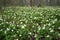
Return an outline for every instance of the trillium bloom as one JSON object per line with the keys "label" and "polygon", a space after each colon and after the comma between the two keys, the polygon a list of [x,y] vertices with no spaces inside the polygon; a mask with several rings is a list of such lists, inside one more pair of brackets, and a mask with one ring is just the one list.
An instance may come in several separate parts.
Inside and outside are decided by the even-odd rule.
{"label": "trillium bloom", "polygon": [[53,20],[56,21],[57,21],[57,19]]}
{"label": "trillium bloom", "polygon": [[20,22],[20,24],[23,24],[23,22]]}
{"label": "trillium bloom", "polygon": [[13,21],[13,25],[15,22],[16,21]]}
{"label": "trillium bloom", "polygon": [[21,37],[23,35],[20,34],[19,36]]}
{"label": "trillium bloom", "polygon": [[53,25],[52,27],[54,27]]}
{"label": "trillium bloom", "polygon": [[60,36],[60,33],[58,33],[58,36]]}
{"label": "trillium bloom", "polygon": [[50,20],[45,20],[48,22]]}
{"label": "trillium bloom", "polygon": [[52,28],[49,28],[49,30],[52,30]]}
{"label": "trillium bloom", "polygon": [[29,17],[32,18],[32,16]]}
{"label": "trillium bloom", "polygon": [[15,30],[10,30],[13,32]]}
{"label": "trillium bloom", "polygon": [[1,25],[1,24],[0,23],[0,25]]}
{"label": "trillium bloom", "polygon": [[26,24],[25,24],[21,26],[21,28],[25,28],[26,26]]}
{"label": "trillium bloom", "polygon": [[19,33],[19,31],[16,32]]}
{"label": "trillium bloom", "polygon": [[1,22],[3,19],[0,18]]}
{"label": "trillium bloom", "polygon": [[16,18],[15,16],[14,18]]}
{"label": "trillium bloom", "polygon": [[34,17],[34,19],[37,19],[37,17]]}
{"label": "trillium bloom", "polygon": [[52,19],[54,16],[51,16]]}
{"label": "trillium bloom", "polygon": [[9,28],[7,28],[7,31],[11,29]]}
{"label": "trillium bloom", "polygon": [[50,37],[50,35],[45,36],[48,37]]}
{"label": "trillium bloom", "polygon": [[34,37],[37,37],[37,35],[36,33]]}
{"label": "trillium bloom", "polygon": [[41,30],[41,28],[42,27],[38,26],[38,30]]}
{"label": "trillium bloom", "polygon": [[54,30],[50,30],[50,32],[54,32]]}
{"label": "trillium bloom", "polygon": [[10,22],[5,22],[8,24]]}
{"label": "trillium bloom", "polygon": [[17,26],[19,26],[18,24]]}
{"label": "trillium bloom", "polygon": [[48,26],[51,26],[51,23],[49,23]]}
{"label": "trillium bloom", "polygon": [[52,21],[53,25],[55,22],[56,21]]}
{"label": "trillium bloom", "polygon": [[3,31],[3,29],[0,29],[0,31]]}
{"label": "trillium bloom", "polygon": [[44,24],[44,28],[46,25],[47,24]]}
{"label": "trillium bloom", "polygon": [[38,26],[38,22],[36,25]]}
{"label": "trillium bloom", "polygon": [[14,39],[17,40],[19,39]]}
{"label": "trillium bloom", "polygon": [[26,27],[26,24],[23,25]]}
{"label": "trillium bloom", "polygon": [[44,27],[41,29],[45,29],[45,25]]}
{"label": "trillium bloom", "polygon": [[32,33],[31,32],[27,33],[31,35]]}
{"label": "trillium bloom", "polygon": [[21,28],[25,28],[23,25]]}
{"label": "trillium bloom", "polygon": [[36,26],[31,26],[34,28]]}
{"label": "trillium bloom", "polygon": [[26,19],[25,23],[29,22],[27,21]]}
{"label": "trillium bloom", "polygon": [[7,32],[5,29],[4,33],[6,34]]}
{"label": "trillium bloom", "polygon": [[60,29],[60,27],[57,28]]}
{"label": "trillium bloom", "polygon": [[5,23],[3,21],[0,25]]}

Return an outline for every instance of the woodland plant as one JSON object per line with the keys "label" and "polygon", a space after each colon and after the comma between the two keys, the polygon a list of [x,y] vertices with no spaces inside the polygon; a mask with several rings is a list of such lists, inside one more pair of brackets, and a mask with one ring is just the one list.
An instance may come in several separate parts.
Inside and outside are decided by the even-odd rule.
{"label": "woodland plant", "polygon": [[46,8],[48,7],[44,8],[36,8],[24,7],[20,7],[14,8],[10,7],[6,7],[5,9],[4,7],[3,15],[0,14],[0,40],[59,40],[60,36],[60,8]]}

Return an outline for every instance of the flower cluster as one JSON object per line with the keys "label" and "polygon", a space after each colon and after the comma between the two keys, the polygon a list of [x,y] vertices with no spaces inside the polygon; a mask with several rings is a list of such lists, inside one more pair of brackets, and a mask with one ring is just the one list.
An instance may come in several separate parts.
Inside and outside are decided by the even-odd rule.
{"label": "flower cluster", "polygon": [[0,14],[0,39],[5,40],[31,40],[35,39],[36,40],[41,40],[39,39],[43,40],[40,38],[43,38],[45,40],[49,40],[58,39],[60,36],[60,7],[59,9],[57,8],[30,8],[26,7],[23,7],[19,8],[4,8],[4,9],[3,13],[4,12],[1,16]]}

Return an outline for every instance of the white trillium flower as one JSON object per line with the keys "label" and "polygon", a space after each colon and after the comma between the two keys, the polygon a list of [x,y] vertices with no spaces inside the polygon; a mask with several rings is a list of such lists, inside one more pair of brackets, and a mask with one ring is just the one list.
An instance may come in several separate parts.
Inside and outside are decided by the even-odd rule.
{"label": "white trillium flower", "polygon": [[52,27],[54,27],[53,25]]}
{"label": "white trillium flower", "polygon": [[13,25],[15,22],[16,21],[13,21]]}
{"label": "white trillium flower", "polygon": [[22,24],[23,24],[23,22],[19,22]]}
{"label": "white trillium flower", "polygon": [[60,29],[60,27],[57,28]]}
{"label": "white trillium flower", "polygon": [[32,19],[31,22],[32,23],[33,23]]}
{"label": "white trillium flower", "polygon": [[56,21],[52,21],[53,25],[55,22]]}
{"label": "white trillium flower", "polygon": [[5,22],[8,24],[10,22]]}
{"label": "white trillium flower", "polygon": [[49,30],[52,30],[52,28],[49,28]]}
{"label": "white trillium flower", "polygon": [[44,28],[46,25],[47,24],[44,24]]}
{"label": "white trillium flower", "polygon": [[41,28],[38,28],[38,30],[41,30]]}
{"label": "white trillium flower", "polygon": [[26,27],[25,23],[24,26],[23,24],[21,28],[25,28]]}
{"label": "white trillium flower", "polygon": [[33,28],[35,27],[33,26],[32,26]]}
{"label": "white trillium flower", "polygon": [[29,17],[32,18],[32,16]]}
{"label": "white trillium flower", "polygon": [[37,17],[34,17],[34,19],[37,19]]}
{"label": "white trillium flower", "polygon": [[26,19],[25,23],[29,22],[27,21]]}
{"label": "white trillium flower", "polygon": [[36,25],[38,26],[38,22]]}
{"label": "white trillium flower", "polygon": [[15,30],[10,30],[13,32]]}
{"label": "white trillium flower", "polygon": [[14,18],[16,18],[15,16]]}
{"label": "white trillium flower", "polygon": [[1,25],[1,24],[0,23],[0,25]]}
{"label": "white trillium flower", "polygon": [[58,36],[60,36],[60,33],[58,33]]}
{"label": "white trillium flower", "polygon": [[5,23],[3,23],[3,21],[0,25]]}
{"label": "white trillium flower", "polygon": [[41,29],[45,29],[45,25],[44,27]]}
{"label": "white trillium flower", "polygon": [[0,20],[4,20],[2,19],[0,18]]}
{"label": "white trillium flower", "polygon": [[56,21],[57,21],[57,19],[53,20]]}
{"label": "white trillium flower", "polygon": [[48,37],[50,37],[50,35],[45,36]]}
{"label": "white trillium flower", "polygon": [[30,35],[33,33],[29,32]]}
{"label": "white trillium flower", "polygon": [[23,35],[20,34],[19,36],[21,37]]}
{"label": "white trillium flower", "polygon": [[6,34],[7,32],[8,31],[3,32]]}
{"label": "white trillium flower", "polygon": [[18,24],[17,26],[19,26]]}
{"label": "white trillium flower", "polygon": [[45,20],[48,22],[50,20]]}
{"label": "white trillium flower", "polygon": [[38,30],[41,30],[41,28],[42,27],[38,26]]}
{"label": "white trillium flower", "polygon": [[54,30],[50,30],[50,32],[54,32]]}
{"label": "white trillium flower", "polygon": [[11,11],[6,11],[9,12]]}
{"label": "white trillium flower", "polygon": [[52,16],[51,16],[52,18],[54,17]]}
{"label": "white trillium flower", "polygon": [[10,30],[10,28],[7,28],[7,30]]}
{"label": "white trillium flower", "polygon": [[22,28],[25,28],[23,25]]}
{"label": "white trillium flower", "polygon": [[48,26],[51,26],[51,23],[49,23]]}
{"label": "white trillium flower", "polygon": [[26,27],[26,24],[23,25]]}
{"label": "white trillium flower", "polygon": [[17,40],[19,39],[14,39]]}
{"label": "white trillium flower", "polygon": [[0,29],[0,31],[3,31],[3,29]]}
{"label": "white trillium flower", "polygon": [[37,35],[36,33],[34,37],[37,37]]}
{"label": "white trillium flower", "polygon": [[19,32],[18,30],[17,33]]}

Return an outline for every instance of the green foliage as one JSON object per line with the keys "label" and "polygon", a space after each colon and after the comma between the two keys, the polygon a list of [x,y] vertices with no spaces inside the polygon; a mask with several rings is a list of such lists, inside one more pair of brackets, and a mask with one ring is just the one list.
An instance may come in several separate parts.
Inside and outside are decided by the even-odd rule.
{"label": "green foliage", "polygon": [[60,38],[60,8],[37,8],[23,7],[18,7],[16,8],[10,7],[6,8],[4,8],[4,11],[2,15],[0,15],[0,39],[3,40],[35,40],[33,39],[38,40],[44,40],[42,39],[47,40],[54,40]]}

